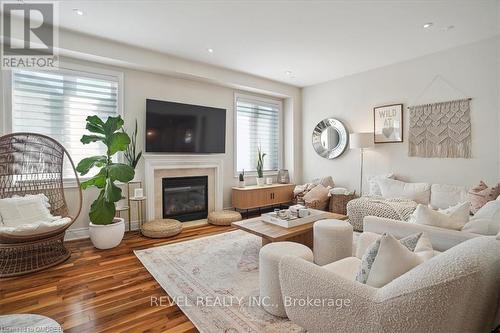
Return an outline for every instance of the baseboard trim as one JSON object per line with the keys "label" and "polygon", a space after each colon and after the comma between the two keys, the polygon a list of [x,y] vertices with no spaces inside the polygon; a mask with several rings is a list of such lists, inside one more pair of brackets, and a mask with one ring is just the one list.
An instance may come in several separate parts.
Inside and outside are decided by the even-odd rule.
{"label": "baseboard trim", "polygon": [[[70,229],[66,230],[66,232],[64,240],[67,241],[73,240],[84,239],[89,238],[89,230],[88,226],[83,228],[78,228]],[[138,221],[132,221],[131,225],[131,229],[134,230],[139,230],[139,225]],[[129,226],[127,222],[125,222],[125,231],[130,231],[128,227]]]}

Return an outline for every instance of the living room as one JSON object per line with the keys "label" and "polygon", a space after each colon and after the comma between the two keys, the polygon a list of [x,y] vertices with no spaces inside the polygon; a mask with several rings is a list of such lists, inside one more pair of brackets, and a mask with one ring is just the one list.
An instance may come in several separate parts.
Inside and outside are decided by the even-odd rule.
{"label": "living room", "polygon": [[500,103],[500,5],[498,1],[206,1],[32,1],[2,2],[2,50],[0,132],[0,331],[136,332],[373,332],[498,332],[500,328]]}

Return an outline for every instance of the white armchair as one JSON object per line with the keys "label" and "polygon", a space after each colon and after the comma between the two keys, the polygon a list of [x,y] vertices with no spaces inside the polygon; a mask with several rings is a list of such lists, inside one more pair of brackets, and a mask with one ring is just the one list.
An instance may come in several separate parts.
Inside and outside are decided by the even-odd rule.
{"label": "white armchair", "polygon": [[[494,325],[500,294],[500,241],[492,237],[483,236],[468,240],[425,262],[380,288],[374,288],[354,280],[354,268],[344,267],[341,272],[335,272],[341,268],[338,262],[322,267],[318,266],[299,258],[285,257],[280,262],[280,282],[287,315],[292,321],[312,333],[317,332],[489,332]],[[346,266],[352,266],[351,258],[342,259]]]}

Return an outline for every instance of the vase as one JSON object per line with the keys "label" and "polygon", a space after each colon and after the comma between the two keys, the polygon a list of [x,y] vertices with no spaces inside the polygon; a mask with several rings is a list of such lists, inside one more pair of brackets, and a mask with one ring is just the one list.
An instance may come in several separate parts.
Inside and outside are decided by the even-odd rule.
{"label": "vase", "polygon": [[91,221],[89,225],[89,230],[90,238],[94,246],[99,249],[108,249],[113,248],[119,245],[123,238],[125,230],[125,226],[124,219],[122,218],[115,217],[112,223],[107,225],[93,224]]}
{"label": "vase", "polygon": [[263,177],[257,177],[256,180],[258,186],[264,186],[265,182],[265,178]]}
{"label": "vase", "polygon": [[238,184],[239,188],[244,188],[245,186],[245,181],[243,180],[244,181],[239,181],[239,186]]}

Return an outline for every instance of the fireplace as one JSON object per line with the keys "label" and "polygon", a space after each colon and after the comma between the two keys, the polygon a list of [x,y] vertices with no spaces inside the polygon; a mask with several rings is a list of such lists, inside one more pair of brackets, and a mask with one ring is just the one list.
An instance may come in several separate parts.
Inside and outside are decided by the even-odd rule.
{"label": "fireplace", "polygon": [[163,206],[163,218],[172,218],[183,222],[206,218],[208,213],[208,176],[198,176],[194,177],[184,177],[162,178]]}

